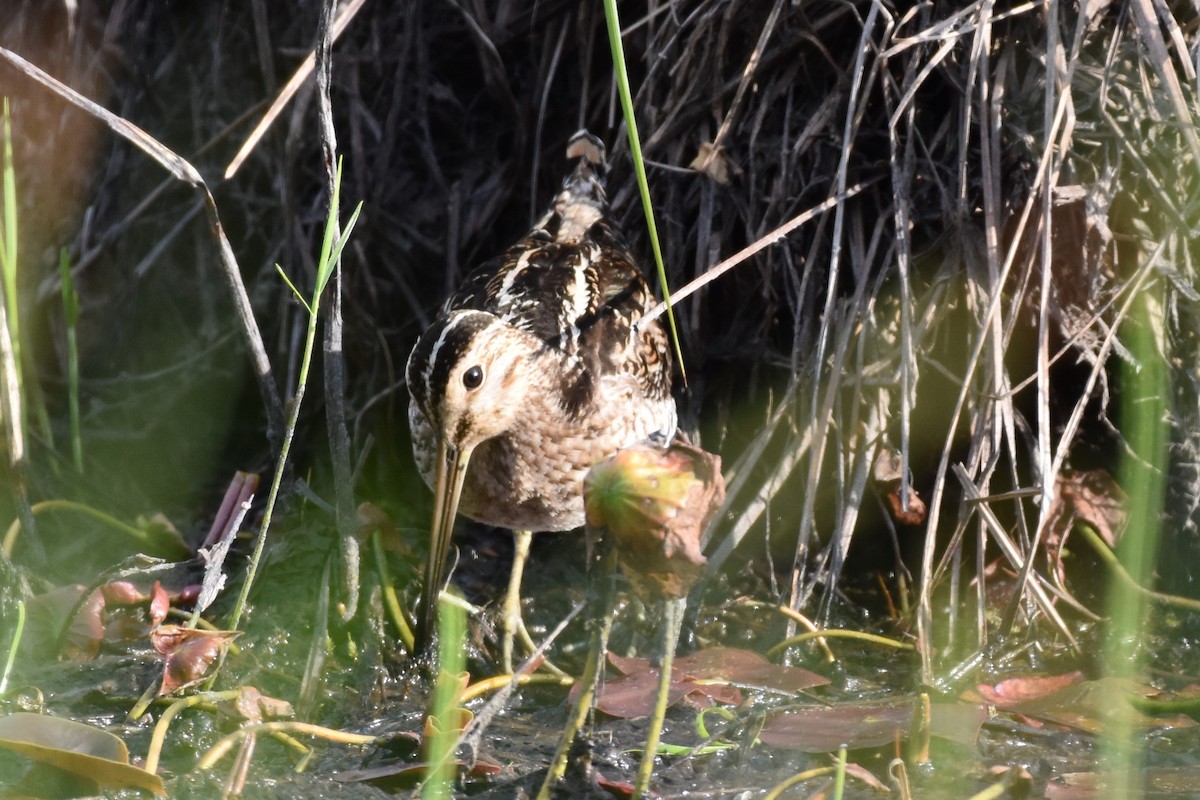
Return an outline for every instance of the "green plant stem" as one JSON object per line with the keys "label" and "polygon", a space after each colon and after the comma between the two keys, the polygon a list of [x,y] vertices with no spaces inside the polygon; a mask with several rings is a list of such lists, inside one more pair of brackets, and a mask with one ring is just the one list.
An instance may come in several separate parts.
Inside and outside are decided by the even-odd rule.
{"label": "green plant stem", "polygon": [[593,620],[587,660],[579,682],[579,687],[570,716],[560,735],[560,741],[535,800],[550,800],[552,790],[565,773],[570,748],[593,706],[600,674],[607,651],[607,644],[615,606],[615,592],[611,585],[618,564],[615,547],[609,546],[601,572],[604,583],[603,594],[600,602],[601,612],[598,618]]}
{"label": "green plant stem", "polygon": [[465,704],[490,692],[502,690],[507,687],[515,681],[517,686],[543,685],[569,688],[576,682],[572,676],[543,673],[522,673],[514,675],[510,673],[491,676],[471,684],[464,690],[459,700],[460,704]]}
{"label": "green plant stem", "polygon": [[634,800],[639,800],[648,794],[669,697],[672,678],[673,661],[686,605],[686,598],[665,600],[663,607],[663,633],[659,683],[657,689],[655,706],[649,721],[649,727],[645,747],[631,795]]}
{"label": "green plant stem", "polygon": [[406,652],[411,654],[415,648],[415,637],[401,606],[391,578],[381,540],[381,534],[379,530],[374,530],[371,535],[371,541],[372,549],[383,595],[384,605]]}
{"label": "green plant stem", "polygon": [[12,142],[12,130],[8,97],[3,100],[2,119],[3,163],[3,235],[0,239],[0,270],[3,280],[4,300],[16,378],[17,394],[22,400],[13,422],[23,431],[27,430],[27,405],[25,401],[22,350],[20,333],[18,287],[19,238],[18,234],[17,193]]}
{"label": "green plant stem", "polygon": [[68,400],[73,463],[78,474],[83,472],[83,461],[79,397],[80,380],[79,373],[79,359],[77,337],[78,311],[78,297],[74,284],[69,261],[67,249],[61,247],[59,259],[61,291],[64,314],[64,323],[66,338],[68,381]]}
{"label": "green plant stem", "polygon": [[215,693],[205,693],[193,695],[177,700],[169,705],[163,712],[154,727],[146,756],[144,769],[154,775],[157,771],[159,762],[166,735],[171,723],[175,717],[185,709],[204,704],[210,704],[215,701],[228,700],[236,700],[241,693],[241,689]]}
{"label": "green plant stem", "polygon": [[1144,587],[1131,576],[1099,534],[1091,525],[1077,520],[1075,527],[1084,537],[1121,585],[1126,589],[1156,602],[1193,613],[1200,613],[1200,600],[1157,591]]}
{"label": "green plant stem", "polygon": [[[1105,655],[1108,674],[1116,678],[1141,678],[1147,655],[1145,645],[1155,622],[1143,587],[1151,583],[1155,572],[1165,495],[1169,437],[1167,400],[1172,394],[1167,366],[1163,360],[1165,332],[1162,289],[1142,292],[1121,329],[1122,337],[1133,356],[1129,363],[1122,362],[1123,395],[1119,430],[1139,457],[1126,456],[1122,461],[1119,482],[1127,495],[1127,527],[1115,551],[1122,569],[1115,573],[1129,578],[1112,582],[1107,603],[1110,626]],[[1137,746],[1139,724],[1133,707],[1120,703],[1106,726],[1100,749],[1102,770],[1110,797],[1134,797],[1140,795],[1140,778],[1144,756]]]}
{"label": "green plant stem", "polygon": [[676,321],[671,304],[667,277],[658,236],[636,121],[621,37],[620,22],[615,0],[604,0],[604,10],[612,55],[614,71],[638,186],[664,300],[676,358],[685,384],[687,380]]}
{"label": "green plant stem", "polygon": [[26,616],[25,604],[23,600],[17,600],[17,618],[10,647],[6,657],[3,671],[0,675],[0,698],[5,694],[11,672],[13,668],[23,634]]}
{"label": "green plant stem", "polygon": [[1011,788],[1019,782],[1021,770],[1019,767],[1010,767],[1003,775],[1000,780],[968,798],[968,800],[997,800],[1008,795]]}
{"label": "green plant stem", "polygon": [[319,317],[314,313],[309,316],[304,348],[295,395],[290,405],[285,425],[284,434],[261,524],[244,582],[230,618],[229,630],[237,630],[259,567],[268,532],[279,493],[306,388]]}
{"label": "green plant stem", "polygon": [[[99,510],[75,501],[58,499],[39,502],[30,507],[30,512],[34,517],[49,511],[72,511],[86,515],[130,537],[141,547],[151,552],[161,551],[164,540],[171,543],[170,552],[172,556],[189,557],[193,554],[189,549],[181,548],[175,539],[157,539],[149,532],[128,524]],[[10,557],[15,546],[16,539],[22,527],[21,519],[14,519],[4,535],[3,550],[6,557]]]}
{"label": "green plant stem", "polygon": [[[359,203],[340,237],[335,238],[340,200],[341,164],[339,159],[334,190],[330,200],[325,232],[317,265],[316,281],[311,302],[304,304],[309,316],[305,342],[295,394],[290,405],[278,458],[261,525],[244,582],[231,616],[230,630],[237,630],[259,567],[274,509],[277,502],[309,375],[319,319],[319,301],[341,252],[352,231],[362,207]],[[288,280],[289,287],[295,292],[295,286]]]}
{"label": "green plant stem", "polygon": [[810,631],[793,636],[777,644],[768,650],[768,657],[773,657],[789,647],[810,640],[821,640],[827,638],[833,638],[854,639],[900,650],[914,650],[914,645],[867,632],[842,629],[828,629],[816,631]]}
{"label": "green plant stem", "polygon": [[791,787],[808,780],[833,774],[835,767],[819,767],[795,774],[785,780],[774,787],[764,796],[764,800],[777,800]]}
{"label": "green plant stem", "polygon": [[279,732],[305,734],[344,744],[362,746],[370,745],[377,740],[374,736],[350,733],[313,724],[296,721],[277,721],[247,725],[221,739],[205,755],[196,766],[198,770],[208,769],[215,765],[232,747],[248,737],[264,733],[272,735]]}
{"label": "green plant stem", "polygon": [[844,796],[846,774],[847,758],[847,749],[845,745],[838,749],[837,760],[835,767],[835,782],[833,792],[833,800],[841,800]]}

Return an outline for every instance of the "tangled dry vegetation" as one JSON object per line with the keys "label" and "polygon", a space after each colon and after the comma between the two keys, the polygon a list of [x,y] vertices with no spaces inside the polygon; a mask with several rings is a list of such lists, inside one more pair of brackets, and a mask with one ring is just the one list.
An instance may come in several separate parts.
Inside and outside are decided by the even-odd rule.
{"label": "tangled dry vegetation", "polygon": [[[879,571],[883,587],[866,605],[888,608],[920,649],[916,683],[935,686],[956,663],[971,667],[1027,648],[1079,656],[1109,598],[1160,603],[1108,575],[1109,547],[1120,546],[1134,583],[1194,597],[1200,594],[1200,323],[1195,244],[1199,152],[1195,13],[1160,1],[906,4],[772,0],[620,3],[625,52],[669,284],[677,290],[731,257],[735,264],[675,306],[688,383],[679,393],[682,424],[724,461],[728,498],[706,548],[710,572],[825,623],[838,618],[843,581]],[[279,263],[307,296],[327,213],[330,143],[344,159],[343,208],[364,204],[325,309],[335,333],[310,384],[281,493],[295,539],[269,544],[262,580],[292,587],[297,573],[325,576],[305,623],[340,642],[359,635],[385,651],[379,581],[355,576],[363,515],[389,529],[399,602],[412,608],[429,501],[409,457],[403,365],[412,342],[466,271],[522,233],[561,179],[563,143],[582,126],[609,143],[609,196],[636,253],[651,253],[614,86],[602,4],[541,0],[396,4],[350,3],[331,56],[327,127],[316,80],[301,85],[231,177],[226,168],[317,41],[319,3],[284,12],[272,3],[17,2],[0,10],[0,93],[10,99],[21,259],[15,294],[6,288],[10,329],[19,306],[27,411],[4,410],[9,439],[4,509],[25,528],[6,542],[4,620],[24,589],[94,581],[139,547],[96,545],[103,532],[37,508],[45,500],[66,499],[121,519],[161,510],[196,548],[235,469],[271,474],[301,362],[308,315],[275,272]],[[15,54],[116,115],[108,122],[39,82]],[[69,396],[77,385],[83,471],[72,468]],[[60,250],[80,300],[77,324],[64,311]],[[156,154],[130,122],[196,167],[194,174]],[[320,664],[299,692],[311,710],[321,693]],[[698,598],[720,607],[730,586],[707,582]],[[783,623],[759,622],[757,645],[779,639]],[[78,340],[79,382],[68,373],[68,332]],[[28,422],[22,457],[12,438],[22,413]]]}

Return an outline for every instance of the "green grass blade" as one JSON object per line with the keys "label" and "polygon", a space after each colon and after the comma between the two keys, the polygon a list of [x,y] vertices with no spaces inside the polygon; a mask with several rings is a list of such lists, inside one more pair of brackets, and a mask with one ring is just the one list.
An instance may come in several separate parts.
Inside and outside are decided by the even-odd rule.
{"label": "green grass blade", "polygon": [[314,312],[307,299],[301,293],[281,266],[276,264],[276,269],[281,278],[292,292],[295,298],[305,309],[309,316],[312,316]]}
{"label": "green grass blade", "polygon": [[77,472],[83,473],[83,462],[79,400],[79,389],[80,385],[77,328],[79,312],[79,299],[73,280],[67,249],[61,247],[59,262],[61,291],[66,335],[68,380],[68,397],[72,454],[74,464]]}
{"label": "green grass blade", "polygon": [[339,157],[327,221],[318,263],[317,277],[311,307],[314,313],[319,306],[319,299],[332,275],[337,262],[337,257],[334,253],[335,249],[339,253],[346,240],[345,236],[341,237],[341,241],[335,241],[340,211],[340,187],[342,175],[342,159]]}
{"label": "green grass blade", "polygon": [[664,300],[667,309],[668,325],[670,329],[676,357],[685,385],[687,379],[675,317],[670,302],[669,287],[657,231],[653,209],[632,102],[632,98],[620,34],[620,24],[615,0],[605,0],[604,6],[616,80],[631,151],[637,181]]}
{"label": "green grass blade", "polygon": [[[1146,291],[1122,328],[1122,338],[1133,355],[1132,363],[1122,361],[1124,393],[1119,427],[1135,454],[1122,458],[1119,483],[1127,495],[1127,527],[1115,551],[1121,564],[1132,578],[1130,583],[1114,580],[1109,588],[1108,604],[1110,628],[1105,654],[1108,675],[1144,682],[1151,632],[1165,624],[1151,612],[1148,597],[1134,587],[1153,588],[1158,555],[1169,462],[1168,449],[1170,442],[1168,403],[1173,391],[1164,358],[1166,331],[1162,291]],[[1127,704],[1120,704],[1107,720],[1100,752],[1110,797],[1139,797],[1144,754],[1137,744],[1140,724],[1135,710]]]}
{"label": "green grass blade", "polygon": [[[363,206],[363,202],[361,200],[352,214],[335,245],[330,258],[330,264],[335,265],[340,260],[343,249],[348,242],[352,232],[357,222]],[[328,274],[325,278],[326,282],[329,280]],[[324,286],[320,287],[323,291]],[[329,273],[332,274],[332,268]]]}
{"label": "green grass blade", "polygon": [[22,430],[26,430],[27,406],[25,399],[18,305],[17,280],[18,246],[18,221],[17,194],[12,139],[12,129],[9,102],[6,97],[3,102],[2,116],[3,160],[3,234],[0,238],[3,242],[3,248],[0,252],[0,280],[2,278],[8,326],[15,365],[18,395],[22,401],[19,418],[14,421]]}

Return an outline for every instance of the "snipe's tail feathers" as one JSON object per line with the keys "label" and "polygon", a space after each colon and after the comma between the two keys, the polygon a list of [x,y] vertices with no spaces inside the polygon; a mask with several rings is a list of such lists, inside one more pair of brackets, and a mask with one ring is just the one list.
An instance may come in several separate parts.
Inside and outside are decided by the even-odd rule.
{"label": "snipe's tail feathers", "polygon": [[579,129],[568,141],[566,155],[568,159],[582,158],[595,167],[604,168],[606,155],[606,149],[602,140],[585,129]]}
{"label": "snipe's tail feathers", "polygon": [[564,179],[562,189],[554,201],[553,210],[559,220],[555,238],[558,242],[578,242],[585,236],[596,221],[604,217],[608,209],[603,183],[603,175],[605,168],[605,147],[602,140],[583,129],[571,137],[567,149],[567,157],[580,159],[572,172]]}

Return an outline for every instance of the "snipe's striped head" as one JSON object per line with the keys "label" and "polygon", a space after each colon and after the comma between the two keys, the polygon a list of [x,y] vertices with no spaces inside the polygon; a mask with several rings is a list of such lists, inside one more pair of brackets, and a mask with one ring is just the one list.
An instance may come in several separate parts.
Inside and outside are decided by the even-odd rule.
{"label": "snipe's striped head", "polygon": [[513,342],[515,331],[493,313],[467,309],[455,311],[437,321],[422,334],[410,355],[406,370],[407,383],[412,399],[436,433],[452,448],[468,451],[483,441],[501,434],[510,428],[528,387],[527,372],[531,369],[529,344]]}

